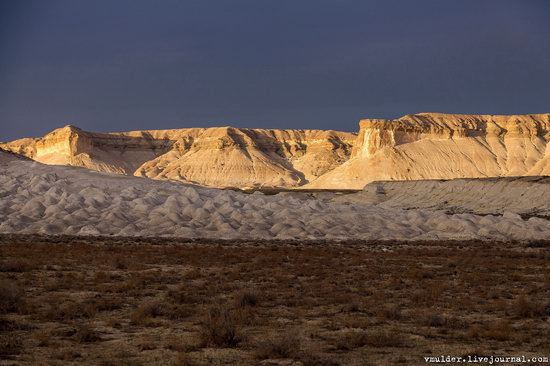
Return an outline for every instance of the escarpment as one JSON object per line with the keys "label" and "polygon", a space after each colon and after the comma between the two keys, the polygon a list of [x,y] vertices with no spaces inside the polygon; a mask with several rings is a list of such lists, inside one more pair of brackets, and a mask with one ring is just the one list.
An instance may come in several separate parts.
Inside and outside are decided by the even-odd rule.
{"label": "escarpment", "polygon": [[429,113],[408,115],[395,120],[365,119],[360,122],[360,131],[350,160],[319,178],[307,187],[312,188],[361,188],[369,182],[380,180],[405,180],[471,178],[513,176],[527,176],[550,175],[550,151],[548,147],[550,136],[550,114],[500,116],[496,115],[460,115]]}
{"label": "escarpment", "polygon": [[66,126],[37,139],[23,139],[0,145],[5,150],[17,153],[46,164],[79,166],[98,171],[194,183],[214,187],[252,187],[257,186],[280,187],[295,187],[306,184],[348,160],[356,137],[354,133],[314,130],[288,130],[242,129],[229,127],[121,132],[117,133],[97,133],[87,132],[72,126]]}
{"label": "escarpment", "polygon": [[140,131],[112,133],[91,133],[69,125],[36,139],[23,139],[0,145],[5,150],[17,153],[46,164],[71,165],[101,171],[159,179],[186,182],[215,187],[271,187],[329,189],[360,189],[371,181],[472,178],[550,175],[550,114],[514,115],[476,115],[421,113],[402,117],[396,120],[374,119],[361,119],[359,134],[335,131],[247,129],[228,127]]}

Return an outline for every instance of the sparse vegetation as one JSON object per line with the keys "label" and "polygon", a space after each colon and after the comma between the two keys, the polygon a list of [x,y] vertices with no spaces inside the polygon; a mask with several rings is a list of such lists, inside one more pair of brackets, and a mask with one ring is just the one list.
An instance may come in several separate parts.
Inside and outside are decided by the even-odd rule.
{"label": "sparse vegetation", "polygon": [[21,310],[23,302],[23,291],[15,282],[8,280],[0,280],[0,314],[4,313],[13,312],[17,312]]}
{"label": "sparse vegetation", "polygon": [[298,358],[300,354],[300,339],[293,334],[289,334],[282,332],[284,333],[277,333],[265,336],[256,343],[256,357],[260,359]]}
{"label": "sparse vegetation", "polygon": [[233,364],[255,365],[261,362],[300,362],[305,366],[329,366],[353,364],[419,364],[422,355],[444,353],[504,354],[518,352],[535,354],[550,347],[550,343],[544,335],[550,332],[548,324],[550,290],[547,271],[549,246],[540,244],[457,242],[417,243],[413,246],[400,243],[320,243],[309,245],[295,242],[255,243],[227,247],[222,243],[197,242],[185,243],[171,239],[84,238],[0,236],[0,256],[3,267],[0,273],[0,358],[13,360],[23,364],[39,363],[52,364],[69,362],[104,365],[142,365],[159,363],[177,365]]}
{"label": "sparse vegetation", "polygon": [[213,305],[208,308],[204,317],[200,334],[202,343],[205,346],[234,347],[242,343],[244,335],[241,324],[242,322],[241,315],[235,310],[222,305]]}

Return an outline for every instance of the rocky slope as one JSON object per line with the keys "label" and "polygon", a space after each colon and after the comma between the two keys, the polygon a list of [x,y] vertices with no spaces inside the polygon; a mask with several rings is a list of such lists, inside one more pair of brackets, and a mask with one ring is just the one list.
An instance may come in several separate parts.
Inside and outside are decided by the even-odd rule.
{"label": "rocky slope", "polygon": [[445,180],[382,181],[368,183],[363,190],[355,194],[342,195],[336,199],[340,202],[356,203],[357,202],[373,204],[386,208],[443,210],[449,213],[472,213],[480,215],[497,214],[519,218],[518,214],[525,218],[536,217],[546,220],[550,219],[550,177],[541,177],[532,176],[524,177],[477,178]]}
{"label": "rocky slope", "polygon": [[305,184],[341,164],[349,158],[355,138],[355,134],[335,131],[242,129],[228,127],[126,132],[120,133],[91,133],[72,126],[66,126],[37,139],[23,139],[0,145],[3,149],[23,155],[45,164],[78,166],[100,171],[188,182],[217,187],[235,186],[240,187],[260,186],[279,187],[295,187]]}
{"label": "rocky slope", "polygon": [[548,145],[550,138],[550,114],[504,116],[488,115],[458,115],[430,113],[403,116],[396,120],[368,119],[360,121],[360,131],[350,160],[319,178],[306,187],[313,188],[361,188],[370,182],[381,180],[405,180],[471,178],[513,176],[529,176],[550,175],[550,149]]}

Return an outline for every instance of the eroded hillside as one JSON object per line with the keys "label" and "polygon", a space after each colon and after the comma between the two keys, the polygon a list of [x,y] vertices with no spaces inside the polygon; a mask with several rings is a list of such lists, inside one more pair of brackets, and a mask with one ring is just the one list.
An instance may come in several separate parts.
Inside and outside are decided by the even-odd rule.
{"label": "eroded hillside", "polygon": [[369,182],[381,180],[406,180],[472,178],[512,176],[533,176],[550,175],[550,151],[547,146],[550,136],[550,114],[501,116],[491,115],[458,115],[431,113],[408,115],[395,120],[367,119],[360,121],[360,131],[350,160],[308,185],[311,188],[362,188]]}
{"label": "eroded hillside", "polygon": [[537,176],[550,175],[550,114],[516,115],[460,115],[433,113],[423,113],[401,117],[397,120],[367,119],[361,121],[359,135],[337,131],[244,129],[228,127],[126,132],[120,133],[93,133],[69,126],[54,131],[41,138],[17,140],[0,146],[43,163],[78,166],[100,171],[193,183],[214,187],[269,187],[331,189],[360,189],[371,181],[502,177],[507,176]]}
{"label": "eroded hillside", "polygon": [[126,132],[120,133],[91,133],[72,126],[66,126],[37,139],[27,138],[0,145],[5,150],[17,153],[46,164],[79,166],[99,171],[187,182],[216,187],[248,187],[252,186],[293,187],[304,185],[349,159],[356,134],[343,132],[312,130],[288,130],[242,129],[228,127]]}

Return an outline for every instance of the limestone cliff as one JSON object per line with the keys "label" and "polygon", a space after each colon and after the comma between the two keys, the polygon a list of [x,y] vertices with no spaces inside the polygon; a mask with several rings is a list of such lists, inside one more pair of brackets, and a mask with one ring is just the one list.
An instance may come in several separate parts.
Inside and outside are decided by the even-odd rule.
{"label": "limestone cliff", "polygon": [[40,162],[48,164],[79,166],[99,171],[189,182],[216,187],[248,187],[252,186],[295,187],[308,183],[349,159],[356,136],[352,133],[314,130],[287,130],[243,129],[228,127],[126,132],[116,133],[91,133],[72,126],[66,126],[37,139],[23,139],[0,145],[4,149],[23,155]]}
{"label": "limestone cliff", "polygon": [[550,139],[550,114],[500,116],[496,115],[461,115],[430,113],[403,116],[396,120],[368,119],[360,121],[360,131],[350,160],[319,178],[306,187],[313,188],[361,188],[369,182],[379,180],[404,180],[470,178],[510,176],[525,176],[550,175],[550,149],[547,144]]}
{"label": "limestone cliff", "polygon": [[550,175],[550,114],[516,115],[508,116],[423,113],[401,117],[395,120],[367,119],[361,121],[359,134],[331,131],[246,129],[227,127],[125,132],[117,133],[93,133],[69,126],[54,131],[39,139],[23,139],[0,145],[0,147],[44,163],[79,166],[101,171],[194,183],[216,187],[297,187],[327,189],[359,189],[369,182],[381,180],[408,180]]}

